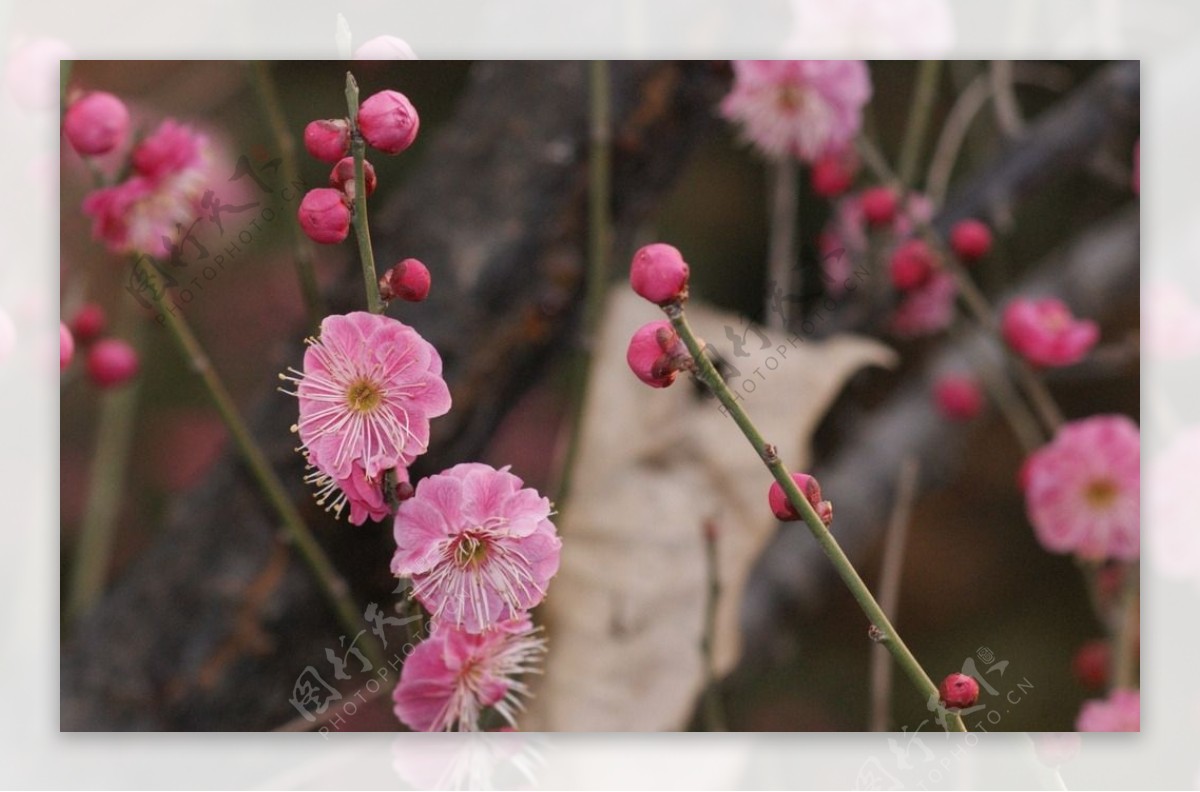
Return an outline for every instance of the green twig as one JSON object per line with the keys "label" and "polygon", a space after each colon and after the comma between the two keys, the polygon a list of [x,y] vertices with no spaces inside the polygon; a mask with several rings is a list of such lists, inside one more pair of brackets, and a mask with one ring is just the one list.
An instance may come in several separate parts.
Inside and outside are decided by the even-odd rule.
{"label": "green twig", "polygon": [[[296,156],[295,138],[290,132],[268,62],[256,61],[251,65],[254,82],[281,158],[282,179],[285,185],[294,185],[300,182]],[[326,312],[315,275],[312,246],[298,223],[288,223],[293,239],[293,257],[303,299],[306,306],[310,328],[315,334]]]}
{"label": "green twig", "polygon": [[705,686],[703,696],[705,725],[709,731],[719,732],[728,730],[723,706],[721,702],[715,659],[716,627],[717,614],[721,592],[716,526],[710,523],[705,525],[703,531],[707,585],[701,646],[701,651],[705,674]]}
{"label": "green twig", "polygon": [[797,260],[797,210],[799,199],[797,163],[793,157],[783,156],[770,163],[769,211],[768,280],[764,310],[764,321],[770,328],[783,329],[789,326],[793,312],[791,299],[776,300],[776,290],[785,295],[802,293],[799,273],[795,271]]}
{"label": "green twig", "polygon": [[[787,496],[793,508],[797,511],[878,634],[881,641],[927,702],[938,700],[938,689],[904,642],[836,540],[793,480],[788,470],[779,457],[776,447],[767,443],[703,351],[685,316],[681,305],[677,303],[664,308],[678,334],[683,340],[695,364],[697,377],[709,387],[744,434]],[[967,731],[958,713],[948,712],[948,727],[956,731]]]}
{"label": "green twig", "polygon": [[[134,434],[141,383],[141,376],[113,391],[105,393],[101,396],[95,448],[91,463],[80,536],[75,553],[66,612],[68,624],[79,617],[103,592],[112,558],[117,519],[124,492]],[[144,321],[123,300],[118,309],[118,317],[114,333],[125,338],[136,350],[140,350]]]}
{"label": "green twig", "polygon": [[1124,570],[1124,578],[1119,599],[1116,606],[1116,627],[1113,639],[1113,662],[1112,689],[1132,690],[1138,688],[1138,655],[1140,619],[1139,615],[1139,571],[1136,564],[1126,564]]}
{"label": "green twig", "polygon": [[934,105],[942,64],[941,60],[926,60],[919,63],[916,83],[908,117],[899,160],[899,179],[907,187],[911,188],[916,175]]}
{"label": "green twig", "polygon": [[386,307],[380,296],[378,281],[368,222],[365,172],[365,142],[358,127],[359,89],[353,74],[347,71],[345,93],[351,129],[351,149],[354,160],[355,178],[353,224],[359,249],[368,309],[372,313],[381,315]]}
{"label": "green twig", "polygon": [[[362,619],[351,598],[349,588],[308,528],[281,481],[247,427],[227,389],[179,309],[172,304],[159,277],[156,262],[146,259],[141,271],[145,274],[149,290],[157,301],[165,324],[192,370],[198,375],[256,483],[281,520],[291,541],[316,578],[343,629],[351,636],[358,635],[361,629]],[[384,655],[374,636],[363,633],[361,637],[366,655],[373,664],[382,665]]]}

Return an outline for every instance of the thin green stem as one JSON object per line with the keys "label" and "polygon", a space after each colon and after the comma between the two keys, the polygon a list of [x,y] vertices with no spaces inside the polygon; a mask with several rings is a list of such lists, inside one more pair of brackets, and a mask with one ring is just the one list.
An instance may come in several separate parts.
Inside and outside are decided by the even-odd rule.
{"label": "thin green stem", "polygon": [[[296,156],[295,138],[290,132],[274,80],[271,75],[269,62],[255,61],[251,68],[255,86],[279,152],[283,182],[292,185],[300,182]],[[326,313],[315,274],[312,246],[298,223],[288,223],[293,239],[293,257],[302,295],[307,311],[311,330],[315,333]]]}
{"label": "thin green stem", "polygon": [[703,697],[705,723],[708,730],[716,732],[727,731],[727,723],[721,701],[715,662],[715,644],[717,611],[721,594],[716,525],[706,524],[704,530],[705,565],[707,582],[703,629],[701,640],[701,651],[705,672],[705,685]]}
{"label": "thin green stem", "polygon": [[365,184],[365,142],[358,127],[359,89],[353,74],[347,71],[345,93],[351,129],[351,149],[354,160],[355,178],[353,224],[359,249],[368,308],[371,313],[382,314],[386,306],[380,297],[377,273],[370,235]]}
{"label": "thin green stem", "polygon": [[[198,375],[256,483],[275,511],[286,529],[288,537],[312,572],[342,627],[350,637],[360,634],[362,619],[350,595],[349,588],[308,528],[281,481],[252,435],[227,389],[180,310],[170,303],[154,262],[147,259],[145,264],[138,264],[147,279],[150,293],[155,295],[165,324],[192,370]],[[361,639],[365,653],[373,664],[383,664],[385,655],[373,635],[362,633]]]}
{"label": "thin green stem", "polygon": [[580,332],[580,346],[573,359],[571,369],[572,413],[567,446],[555,499],[560,508],[568,496],[581,442],[585,400],[590,377],[591,360],[608,286],[611,245],[611,111],[611,80],[608,61],[598,60],[589,64],[589,102],[588,223],[589,244],[583,315]]}
{"label": "thin green stem", "polygon": [[[79,617],[103,592],[111,562],[118,515],[124,492],[134,434],[142,378],[138,377],[118,390],[104,393],[101,398],[95,447],[91,464],[79,542],[76,548],[66,611],[68,624]],[[123,300],[120,305],[114,333],[124,338],[136,349],[140,349],[144,323]]]}
{"label": "thin green stem", "polygon": [[1140,620],[1139,615],[1140,590],[1139,571],[1136,564],[1126,564],[1120,597],[1117,606],[1115,635],[1112,655],[1114,659],[1112,679],[1112,688],[1130,690],[1138,688],[1138,653]]}
{"label": "thin green stem", "polygon": [[938,60],[924,60],[919,64],[915,87],[908,117],[899,160],[899,179],[907,187],[912,187],[916,175],[935,101],[942,62]]}
{"label": "thin green stem", "polygon": [[[775,446],[767,444],[754,424],[703,351],[685,316],[681,304],[666,306],[666,313],[692,356],[698,378],[708,386],[744,434],[787,496],[789,501],[799,514],[870,622],[877,630],[881,641],[926,701],[937,701],[939,696],[936,686],[904,642],[836,540],[793,480],[788,470],[779,457]],[[967,731],[958,713],[948,712],[948,727],[956,731]]]}

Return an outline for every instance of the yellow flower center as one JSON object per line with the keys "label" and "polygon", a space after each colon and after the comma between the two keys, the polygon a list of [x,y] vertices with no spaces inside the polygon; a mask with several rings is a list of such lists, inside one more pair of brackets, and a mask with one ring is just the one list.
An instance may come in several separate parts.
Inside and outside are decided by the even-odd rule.
{"label": "yellow flower center", "polygon": [[1089,504],[1097,509],[1104,509],[1112,505],[1118,495],[1118,489],[1115,483],[1108,479],[1097,479],[1089,484],[1085,491],[1085,497]]}
{"label": "yellow flower center", "polygon": [[455,563],[461,568],[479,564],[486,557],[488,545],[476,537],[469,534],[464,534],[455,546],[454,555]]}
{"label": "yellow flower center", "polygon": [[373,410],[382,400],[382,393],[375,383],[362,379],[353,383],[347,391],[346,400],[350,409],[360,413],[367,413]]}

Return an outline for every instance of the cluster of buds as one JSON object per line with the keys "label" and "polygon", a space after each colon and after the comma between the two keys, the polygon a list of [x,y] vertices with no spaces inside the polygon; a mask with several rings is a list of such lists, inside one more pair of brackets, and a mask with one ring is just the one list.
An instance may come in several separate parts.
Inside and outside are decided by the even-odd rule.
{"label": "cluster of buds", "polygon": [[[369,145],[386,154],[398,154],[410,147],[415,140],[419,129],[419,116],[411,103],[401,92],[385,90],[368,97],[358,109],[356,130],[349,119],[323,119],[311,121],[304,130],[304,147],[316,159],[333,164],[328,187],[311,189],[302,199],[298,212],[299,222],[306,235],[320,244],[336,244],[345,240],[349,233],[352,217],[351,207],[358,193],[354,156],[350,153],[355,133]],[[376,189],[377,179],[374,166],[363,159],[363,195],[368,198]]]}
{"label": "cluster of buds", "polygon": [[[696,363],[679,332],[686,332],[686,322],[678,332],[673,321],[659,320],[642,325],[632,336],[627,352],[627,364],[641,382],[655,388],[665,388],[674,383],[679,372],[685,370],[696,371]],[[640,248],[633,256],[630,273],[631,288],[641,297],[663,309],[673,319],[682,318],[682,306],[689,296],[688,285],[690,269],[679,250],[670,245],[657,243]],[[821,498],[821,490],[815,478],[803,473],[795,473],[792,478],[826,527],[832,523],[832,503]],[[801,519],[778,482],[772,484],[768,494],[769,507],[778,519],[788,521]]]}
{"label": "cluster of buds", "polygon": [[125,340],[104,337],[107,321],[104,311],[97,303],[87,303],[78,310],[69,325],[63,323],[60,327],[60,369],[66,369],[72,360],[77,346],[87,349],[84,365],[89,380],[97,387],[106,389],[118,387],[131,381],[141,368],[137,350]]}

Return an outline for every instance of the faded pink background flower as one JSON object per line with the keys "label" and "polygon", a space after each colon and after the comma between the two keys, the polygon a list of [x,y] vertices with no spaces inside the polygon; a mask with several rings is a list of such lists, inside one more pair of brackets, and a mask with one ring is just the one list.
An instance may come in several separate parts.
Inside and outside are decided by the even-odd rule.
{"label": "faded pink background flower", "polygon": [[363,312],[328,316],[322,322],[319,338],[312,340],[304,358],[303,371],[293,371],[284,378],[295,382],[300,412],[297,432],[313,465],[335,479],[348,479],[356,462],[370,479],[376,479],[390,468],[405,467],[428,448],[430,419],[446,414],[452,405],[449,390],[442,376],[442,361],[436,350],[412,328],[390,317]]}
{"label": "faded pink background flower", "polygon": [[1116,690],[1106,699],[1095,699],[1084,702],[1076,722],[1076,730],[1082,732],[1140,732],[1140,692],[1135,690]]}
{"label": "faded pink background flower", "polygon": [[1150,284],[1142,296],[1142,311],[1145,347],[1148,357],[1162,361],[1178,361],[1194,358],[1200,354],[1200,308],[1185,288],[1177,284],[1167,283],[1161,280]]}
{"label": "faded pink background flower", "polygon": [[932,334],[948,328],[953,320],[957,287],[952,276],[939,270],[923,286],[907,293],[896,308],[891,318],[890,327],[892,333],[899,337],[908,338]]}
{"label": "faded pink background flower", "polygon": [[417,59],[417,56],[409,44],[404,40],[395,36],[387,35],[381,35],[366,41],[354,50],[353,60],[402,60]]}
{"label": "faded pink background flower", "polygon": [[1027,511],[1038,540],[1047,550],[1057,553],[1073,553],[1082,559],[1095,560],[1113,559],[1136,560],[1140,553],[1140,430],[1131,419],[1122,415],[1100,415],[1068,423],[1062,427],[1052,442],[1032,454],[1023,468]]}
{"label": "faded pink background flower", "polygon": [[1060,299],[1049,297],[1039,299],[1017,298],[1004,308],[1001,331],[1006,341],[1013,350],[1037,366],[1054,367],[1071,365],[1082,360],[1095,345],[1099,337],[1099,329],[1094,321],[1075,319],[1068,307]]}
{"label": "faded pink background flower", "polygon": [[515,618],[498,623],[493,630],[480,634],[469,633],[445,623],[435,624],[431,636],[418,645],[403,665],[399,682],[393,692],[394,711],[399,720],[415,731],[478,731],[483,710],[492,706],[512,727],[529,688],[517,677],[534,670],[545,649],[544,640],[537,635],[528,614],[523,613]]}
{"label": "faded pink background flower", "polygon": [[1200,426],[1193,425],[1178,431],[1164,450],[1151,460],[1148,511],[1153,528],[1148,535],[1151,560],[1162,573],[1175,578],[1189,578],[1195,582],[1200,582],[1200,504],[1195,496],[1196,484],[1196,470],[1200,468]]}
{"label": "faded pink background flower", "polygon": [[463,463],[418,482],[414,496],[400,504],[393,527],[397,548],[391,564],[393,575],[412,578],[414,595],[435,619],[476,634],[541,603],[550,579],[558,570],[561,542],[550,519],[551,503],[505,468],[499,470],[480,463]]}
{"label": "faded pink background flower", "polygon": [[159,258],[167,256],[182,227],[186,229],[200,216],[199,202],[210,179],[213,160],[211,146],[207,137],[172,119],[167,119],[135,148],[132,155],[133,173],[122,183],[92,191],[84,199],[82,211],[93,219],[93,235],[115,253],[142,252]]}
{"label": "faded pink background flower", "polygon": [[908,57],[917,57],[945,53],[955,42],[953,13],[947,0],[840,0],[834,3],[827,0],[792,0],[794,23],[793,32],[783,46],[786,53],[837,54],[849,52],[867,52]]}
{"label": "faded pink background flower", "polygon": [[861,125],[862,108],[871,97],[872,87],[865,61],[834,61],[830,60],[780,61],[749,60],[733,62],[735,78],[732,90],[721,103],[720,109],[724,117],[740,126],[743,137],[771,158],[793,156],[808,162],[814,161],[827,152],[845,147],[857,133]]}

